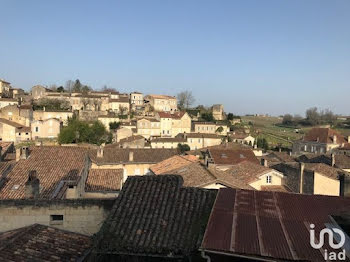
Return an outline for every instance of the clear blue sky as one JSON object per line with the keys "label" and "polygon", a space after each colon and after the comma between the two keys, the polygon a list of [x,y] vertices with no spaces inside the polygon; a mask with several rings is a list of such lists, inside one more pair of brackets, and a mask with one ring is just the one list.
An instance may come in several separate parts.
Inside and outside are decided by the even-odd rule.
{"label": "clear blue sky", "polygon": [[280,0],[204,1],[179,0],[139,1],[26,1],[0,0],[0,77],[10,81],[14,86],[28,90],[35,84],[49,85],[53,84],[62,85],[69,79],[78,79],[94,88],[100,88],[105,84],[124,92],[136,90],[146,93],[161,93],[174,95],[183,90],[192,90],[198,104],[209,105],[216,103],[224,103],[225,111],[239,114],[256,113],[282,114],[286,112],[304,114],[305,109],[312,106],[330,109],[337,113],[350,115],[350,0]]}

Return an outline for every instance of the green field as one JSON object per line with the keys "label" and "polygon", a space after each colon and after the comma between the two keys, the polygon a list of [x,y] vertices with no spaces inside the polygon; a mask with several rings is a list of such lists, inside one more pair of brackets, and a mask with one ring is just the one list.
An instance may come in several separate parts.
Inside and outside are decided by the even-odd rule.
{"label": "green field", "polygon": [[[290,148],[294,140],[302,139],[303,134],[307,133],[312,127],[306,127],[300,128],[298,132],[296,132],[295,128],[284,127],[278,126],[282,122],[282,118],[277,117],[249,116],[242,116],[242,124],[246,126],[250,126],[251,131],[252,135],[260,138],[264,138],[269,142],[270,147],[274,147],[280,144],[284,147]],[[350,136],[350,129],[336,129],[345,136]],[[249,125],[250,122],[254,125]]]}

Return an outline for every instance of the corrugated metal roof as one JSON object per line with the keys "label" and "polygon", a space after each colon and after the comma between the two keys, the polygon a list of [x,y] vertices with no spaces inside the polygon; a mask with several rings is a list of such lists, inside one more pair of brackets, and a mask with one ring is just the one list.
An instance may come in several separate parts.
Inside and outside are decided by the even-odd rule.
{"label": "corrugated metal roof", "polygon": [[[208,224],[201,248],[206,251],[219,251],[225,253],[272,259],[284,260],[324,261],[323,250],[317,250],[312,248],[310,244],[309,227],[311,223],[315,224],[315,235],[318,236],[320,231],[324,228],[326,223],[331,223],[329,216],[339,214],[345,210],[350,210],[350,198],[335,197],[315,195],[305,195],[277,192],[239,190],[227,188],[219,190]],[[328,240],[324,247],[329,252],[334,251],[328,244]]]}

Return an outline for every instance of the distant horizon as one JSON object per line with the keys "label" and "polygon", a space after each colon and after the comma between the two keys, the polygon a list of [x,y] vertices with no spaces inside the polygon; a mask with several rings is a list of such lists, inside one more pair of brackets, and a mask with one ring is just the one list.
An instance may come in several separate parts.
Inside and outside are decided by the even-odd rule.
{"label": "distant horizon", "polygon": [[277,116],[289,113],[304,116],[307,108],[331,109],[335,114],[349,116],[350,112],[348,93],[350,89],[350,0],[329,1],[323,0],[297,1],[259,0],[237,1],[163,1],[159,0],[141,1],[104,1],[100,2],[70,1],[49,2],[41,0],[30,2],[2,0],[2,13],[0,51],[1,55],[0,78],[10,82],[15,87],[28,91],[36,84],[64,86],[66,81],[77,79],[95,89],[100,89],[105,85],[127,93],[137,91],[147,94],[162,94],[173,95],[186,90],[192,91],[197,103],[207,106],[223,103],[225,112],[241,115],[252,114],[266,114]]}

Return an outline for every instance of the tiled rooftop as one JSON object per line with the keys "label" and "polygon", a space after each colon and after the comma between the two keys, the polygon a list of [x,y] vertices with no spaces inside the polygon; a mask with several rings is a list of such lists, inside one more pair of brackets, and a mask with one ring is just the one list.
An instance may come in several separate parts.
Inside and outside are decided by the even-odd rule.
{"label": "tiled rooftop", "polygon": [[90,192],[94,192],[101,191],[105,192],[110,191],[118,191],[121,189],[123,178],[123,169],[90,169],[87,180],[85,186],[85,191]]}
{"label": "tiled rooftop", "polygon": [[20,199],[25,197],[25,182],[27,181],[29,171],[35,170],[40,181],[40,187],[41,189],[39,198],[50,198],[55,197],[54,194],[58,190],[60,186],[63,186],[61,181],[71,181],[75,183],[80,179],[80,175],[83,169],[87,155],[86,149],[78,147],[40,146],[42,147],[34,147],[30,149],[29,157],[26,159],[20,159],[8,175],[4,186],[0,190],[0,199]]}
{"label": "tiled rooftop", "polygon": [[[97,159],[97,150],[91,150],[89,153],[91,160],[99,165],[106,164],[134,163],[149,163],[151,164],[156,163],[175,155],[179,152],[175,149],[129,149],[131,148],[126,149],[122,149],[114,147],[105,147],[103,157]],[[130,161],[129,156],[131,151],[133,155],[133,159],[134,160]]]}
{"label": "tiled rooftop", "polygon": [[[328,143],[328,144],[333,143],[339,144],[346,143],[344,136],[341,135],[338,131],[328,128],[313,128],[304,136],[303,141],[313,142]],[[336,136],[336,141],[333,141],[333,136]]]}
{"label": "tiled rooftop", "polygon": [[86,253],[91,246],[91,242],[90,237],[81,234],[65,231],[55,228],[37,224],[2,233],[0,233],[0,261],[77,261],[84,258]]}
{"label": "tiled rooftop", "polygon": [[130,254],[142,256],[175,257],[181,257],[192,254],[197,251],[202,239],[210,212],[216,196],[216,191],[197,188],[185,188],[181,186],[183,182],[180,176],[136,176],[134,177],[129,177],[115,203],[109,216],[95,239],[93,252],[102,255],[102,258],[107,259],[109,254]]}
{"label": "tiled rooftop", "polygon": [[175,155],[158,163],[154,165],[150,168],[152,172],[156,174],[160,174],[169,173],[169,172],[178,168],[181,168],[195,162],[198,162],[199,160],[198,158],[192,155],[184,155],[186,156],[179,155]]}
{"label": "tiled rooftop", "polygon": [[234,165],[244,161],[248,161],[259,164],[259,162],[255,155],[253,151],[249,149],[235,149],[231,150],[217,149],[208,149],[210,156],[214,162],[214,164],[221,165]]}

